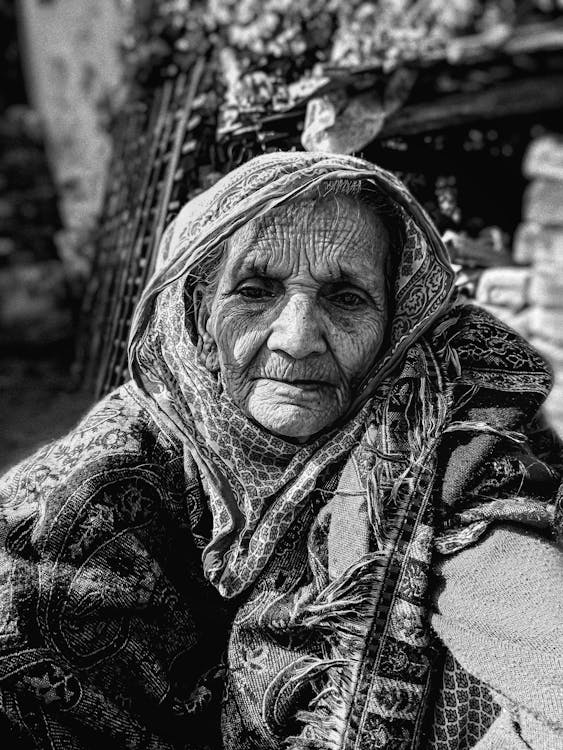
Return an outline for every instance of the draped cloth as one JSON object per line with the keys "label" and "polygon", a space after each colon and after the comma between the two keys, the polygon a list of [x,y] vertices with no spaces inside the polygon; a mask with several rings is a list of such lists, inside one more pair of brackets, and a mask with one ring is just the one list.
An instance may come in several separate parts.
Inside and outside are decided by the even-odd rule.
{"label": "draped cloth", "polygon": [[[133,378],[150,398],[156,421],[162,421],[186,445],[207,480],[215,523],[213,543],[206,555],[209,576],[224,596],[236,595],[252,583],[301,509],[322,471],[350,452],[365,433],[372,407],[360,408],[405,350],[448,306],[452,290],[452,272],[443,247],[431,223],[401,184],[392,175],[356,158],[289,153],[263,156],[241,167],[190,204],[179,215],[158,261],[161,269],[147,289],[135,318],[130,350]],[[243,417],[220,389],[219,382],[197,361],[194,322],[186,312],[185,296],[190,297],[190,286],[198,280],[207,255],[240,225],[332,179],[367,180],[388,195],[400,208],[405,228],[405,245],[398,261],[393,293],[394,312],[390,327],[388,348],[358,390],[349,420],[302,449],[265,431]]]}
{"label": "draped cloth", "polygon": [[[561,512],[555,501],[560,478],[558,445],[536,415],[552,383],[546,363],[518,335],[483,311],[454,303],[448,256],[429,218],[396,177],[361,159],[326,154],[278,153],[253,159],[186,206],[163,236],[156,269],[136,313],[129,346],[133,382],[110,396],[72,433],[13,470],[2,483],[2,609],[0,675],[3,714],[11,732],[33,747],[94,748],[102,737],[114,747],[361,748],[464,747],[447,711],[433,712],[436,690],[444,696],[443,676],[460,670],[434,641],[428,624],[433,555],[455,553],[475,543],[499,520],[533,526],[546,536],[557,534]],[[242,415],[214,375],[200,365],[190,292],[230,234],[247,221],[330,180],[361,180],[393,201],[404,226],[404,242],[393,260],[391,316],[383,353],[359,387],[348,414],[334,427],[301,446],[268,433]],[[483,709],[455,719],[479,741],[499,709],[488,689],[474,681]]]}

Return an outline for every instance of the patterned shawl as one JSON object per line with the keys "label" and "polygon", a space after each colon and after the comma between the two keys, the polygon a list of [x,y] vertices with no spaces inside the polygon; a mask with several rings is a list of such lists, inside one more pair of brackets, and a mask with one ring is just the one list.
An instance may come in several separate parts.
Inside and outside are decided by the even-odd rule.
{"label": "patterned shawl", "polygon": [[[555,508],[541,488],[555,487],[559,474],[535,457],[525,431],[551,384],[550,375],[540,357],[513,333],[479,310],[452,305],[453,274],[437,232],[421,207],[392,175],[361,159],[327,154],[279,153],[260,157],[239,168],[184,208],[164,238],[156,275],[146,291],[135,318],[130,347],[131,372],[155,421],[181,442],[203,478],[213,518],[213,535],[203,554],[205,574],[223,596],[230,599],[250,590],[250,611],[242,607],[232,630],[230,693],[239,696],[235,713],[227,705],[229,745],[239,746],[246,731],[232,729],[251,692],[262,697],[263,747],[272,742],[271,732],[287,732],[291,701],[309,685],[317,695],[301,718],[305,728],[291,740],[291,747],[399,747],[415,747],[420,740],[431,674],[430,637],[427,622],[427,597],[432,550],[452,553],[477,540],[494,520],[510,519],[549,529]],[[397,204],[404,223],[405,242],[393,265],[397,269],[392,282],[393,315],[389,326],[387,348],[361,385],[348,418],[312,442],[298,446],[266,432],[243,416],[197,359],[195,329],[189,303],[191,287],[218,245],[245,222],[325,181],[345,178],[370,182]],[[235,655],[245,648],[243,633],[259,633],[266,623],[279,634],[307,640],[310,645],[288,664],[286,652],[269,646],[268,669],[244,669]],[[304,583],[294,580],[286,592],[277,585],[294,563],[286,557],[288,540],[308,554]],[[329,502],[315,521],[310,515],[320,488]],[[341,551],[353,537],[366,539],[355,557]],[[360,498],[355,511],[351,497]]]}
{"label": "patterned shawl", "polygon": [[[138,309],[131,338],[131,367],[135,381],[107,396],[69,435],[42,448],[0,480],[0,735],[13,749],[88,750],[99,747],[162,750],[277,750],[282,747],[348,750],[474,747],[499,711],[488,690],[449,656],[444,667],[434,643],[428,619],[433,553],[453,553],[474,542],[497,520],[532,524],[547,534],[561,525],[562,512],[553,508],[561,473],[553,463],[557,447],[535,416],[552,382],[544,362],[522,339],[482,310],[452,303],[452,273],[437,233],[419,205],[391,175],[362,160],[334,155],[280,153],[257,158],[187,205],[165,234],[157,270]],[[387,348],[361,387],[349,415],[331,431],[300,447],[265,433],[243,417],[198,362],[189,288],[223,239],[245,222],[327,179],[369,180],[395,201],[404,220],[406,241],[397,259]]]}
{"label": "patterned shawl", "polygon": [[[373,405],[363,407],[409,347],[450,305],[453,276],[444,248],[431,222],[403,186],[390,174],[360,159],[324,154],[278,153],[257,158],[231,173],[216,186],[187,205],[167,232],[158,261],[159,271],[145,293],[134,322],[130,352],[133,377],[149,398],[154,418],[185,443],[207,481],[214,519],[214,538],[205,555],[207,574],[223,595],[230,597],[240,593],[256,579],[310,494],[324,470],[349,454],[364,434]],[[400,206],[407,237],[394,280],[394,315],[390,325],[388,348],[361,385],[351,411],[353,417],[305,447],[296,446],[259,428],[236,409],[215,380],[197,361],[193,318],[186,306],[186,294],[212,250],[241,224],[325,181],[343,178],[371,182]]]}

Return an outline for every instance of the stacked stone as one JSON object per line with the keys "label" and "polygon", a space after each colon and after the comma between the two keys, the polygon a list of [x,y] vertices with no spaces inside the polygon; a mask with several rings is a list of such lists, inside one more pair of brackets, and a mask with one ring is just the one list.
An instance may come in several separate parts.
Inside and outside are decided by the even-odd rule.
{"label": "stacked stone", "polygon": [[[474,285],[473,296],[469,287],[468,296],[480,306],[484,308],[525,337],[529,337],[529,308],[528,299],[531,276],[531,270],[528,263],[521,265],[516,264],[510,252],[508,236],[497,227],[490,227],[489,231],[490,239],[497,241],[480,242],[473,254],[477,267],[473,273],[472,280]],[[463,267],[472,259],[470,255],[466,262],[462,257],[460,261]]]}
{"label": "stacked stone", "polygon": [[514,258],[516,262],[528,265],[529,273],[527,325],[529,341],[548,359],[554,368],[555,385],[546,405],[547,416],[563,436],[563,137],[545,136],[533,142],[529,148],[524,163],[524,173],[531,180],[524,199],[523,222],[520,226],[515,239]]}
{"label": "stacked stone", "polygon": [[541,136],[530,145],[524,163],[524,172],[530,183],[524,196],[523,219],[515,235],[511,265],[504,264],[485,269],[480,273],[475,289],[475,302],[491,312],[526,338],[543,354],[553,367],[555,386],[546,404],[546,415],[563,436],[563,137]]}
{"label": "stacked stone", "polygon": [[480,275],[476,288],[475,298],[476,302],[525,337],[529,337],[529,291],[532,273],[530,267],[509,266],[503,265],[485,269]]}

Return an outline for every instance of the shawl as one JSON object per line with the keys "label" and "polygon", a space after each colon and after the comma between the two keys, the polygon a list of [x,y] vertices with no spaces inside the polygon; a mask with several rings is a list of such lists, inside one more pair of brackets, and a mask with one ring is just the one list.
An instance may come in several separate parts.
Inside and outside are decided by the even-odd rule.
{"label": "shawl", "polygon": [[[204,557],[208,575],[224,596],[235,596],[254,582],[308,498],[321,473],[351,451],[366,433],[374,405],[360,409],[407,349],[449,307],[454,277],[444,248],[431,222],[403,186],[390,174],[360,159],[323,154],[277,153],[256,158],[230,174],[210,190],[186,206],[164,240],[157,264],[160,269],[146,290],[134,320],[130,351],[131,371],[155,418],[186,446],[206,480],[214,519],[214,538]],[[397,264],[393,293],[394,314],[390,326],[388,348],[359,387],[357,397],[350,410],[354,417],[303,449],[270,434],[243,417],[221,390],[217,380],[198,363],[194,322],[184,300],[190,297],[190,285],[198,280],[205,258],[241,224],[327,181],[341,179],[366,180],[389,196],[400,208],[405,228],[405,245]],[[414,358],[424,358],[421,351]]]}
{"label": "shawl", "polygon": [[[462,747],[458,725],[479,740],[499,711],[489,690],[454,663],[433,640],[428,617],[433,555],[454,553],[474,543],[498,520],[532,525],[546,535],[557,533],[561,512],[555,502],[560,479],[559,446],[537,414],[552,382],[543,359],[514,332],[482,310],[455,303],[452,271],[438,233],[423,210],[395,177],[363,159],[319,153],[277,153],[252,159],[187,205],[164,234],[154,274],[136,312],[130,342],[132,382],[104,399],[69,436],[46,447],[8,474],[2,483],[1,545],[0,714],[8,731],[26,747],[82,748],[99,746],[147,748],[369,748]],[[392,309],[385,350],[363,382],[348,415],[332,429],[301,446],[269,434],[243,416],[199,361],[189,292],[225,239],[245,222],[331,179],[361,180],[374,185],[396,204],[404,225],[405,242],[394,261]],[[432,709],[436,694],[456,696],[456,684],[467,690],[468,680],[483,706],[462,718]]]}

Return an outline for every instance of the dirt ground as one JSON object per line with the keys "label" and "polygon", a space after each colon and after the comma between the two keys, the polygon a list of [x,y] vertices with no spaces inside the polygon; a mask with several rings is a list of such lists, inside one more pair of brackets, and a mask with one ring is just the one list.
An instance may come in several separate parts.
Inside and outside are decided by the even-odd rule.
{"label": "dirt ground", "polygon": [[33,452],[37,448],[69,431],[93,402],[92,396],[77,388],[71,373],[71,360],[67,352],[47,351],[39,354],[9,354],[0,356],[0,473]]}

